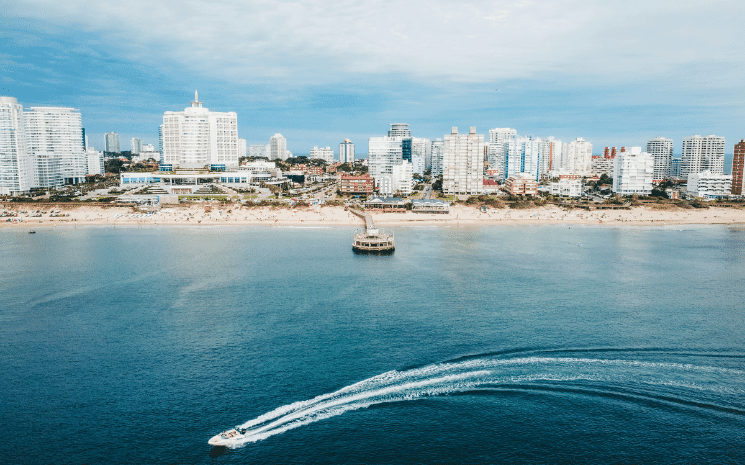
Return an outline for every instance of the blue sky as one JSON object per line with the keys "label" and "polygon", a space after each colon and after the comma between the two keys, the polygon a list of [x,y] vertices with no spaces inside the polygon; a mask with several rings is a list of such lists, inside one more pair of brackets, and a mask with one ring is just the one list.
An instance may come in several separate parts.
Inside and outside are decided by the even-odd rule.
{"label": "blue sky", "polygon": [[252,143],[266,143],[277,131],[287,137],[290,151],[306,154],[315,145],[335,148],[347,136],[357,144],[357,152],[366,153],[368,136],[385,134],[390,122],[408,122],[415,136],[434,138],[449,133],[452,125],[486,134],[491,127],[514,127],[522,134],[570,140],[580,136],[593,143],[595,154],[607,145],[626,146],[642,145],[657,134],[674,139],[677,154],[684,136],[714,134],[727,137],[727,153],[745,134],[745,28],[738,24],[745,15],[745,7],[736,1],[709,0],[597,2],[583,0],[549,1],[404,2],[383,0],[322,2],[226,1],[164,1],[100,2],[26,0],[1,4],[0,94],[14,96],[25,105],[60,105],[80,108],[87,132],[98,146],[105,131],[122,133],[122,149],[128,149],[131,136],[157,145],[157,129],[164,111],[184,109],[196,88],[208,109],[238,112],[239,135]]}

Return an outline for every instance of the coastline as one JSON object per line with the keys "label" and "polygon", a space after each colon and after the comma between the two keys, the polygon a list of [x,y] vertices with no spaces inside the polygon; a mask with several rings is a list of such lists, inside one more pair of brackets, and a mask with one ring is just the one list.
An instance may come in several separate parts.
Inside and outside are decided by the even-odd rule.
{"label": "coastline", "polygon": [[[267,207],[213,206],[212,211],[206,211],[203,205],[178,206],[162,208],[159,212],[149,215],[139,212],[134,213],[131,207],[67,206],[60,204],[55,207],[68,217],[49,217],[48,213],[41,217],[18,216],[24,220],[19,223],[8,222],[6,218],[0,218],[0,228],[23,228],[65,226],[185,225],[190,226],[257,226],[363,226],[363,220],[341,207],[321,206],[293,209]],[[658,210],[647,207],[635,207],[629,210],[598,210],[594,211],[574,210],[567,211],[555,206],[539,207],[528,209],[490,209],[484,213],[475,207],[454,204],[448,214],[392,213],[371,213],[377,227],[409,226],[442,226],[473,225],[477,226],[574,224],[578,225],[641,226],[692,225],[736,225],[745,224],[745,209],[713,207],[706,209],[680,209]],[[34,205],[15,205],[3,204],[0,209],[12,211],[33,210]]]}

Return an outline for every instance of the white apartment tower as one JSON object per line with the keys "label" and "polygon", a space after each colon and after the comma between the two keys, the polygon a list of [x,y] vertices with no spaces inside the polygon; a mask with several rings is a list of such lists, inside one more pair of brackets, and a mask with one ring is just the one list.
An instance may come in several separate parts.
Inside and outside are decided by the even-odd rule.
{"label": "white apartment tower", "polygon": [[333,163],[334,154],[333,150],[329,147],[321,148],[315,146],[310,152],[310,157],[308,158],[315,159],[320,159],[325,160],[329,164]]}
{"label": "white apartment tower", "polygon": [[286,138],[278,133],[270,138],[269,151],[269,159],[272,160],[278,159],[282,160],[286,160],[287,158]]}
{"label": "white apartment tower", "polygon": [[388,133],[388,137],[395,137],[404,138],[411,137],[411,132],[408,127],[410,125],[406,123],[393,123]]}
{"label": "white apartment tower", "polygon": [[490,169],[496,169],[500,172],[495,176],[499,179],[506,179],[504,168],[505,167],[504,146],[507,142],[515,139],[517,134],[516,129],[508,128],[496,128],[489,131],[489,142],[487,160]]}
{"label": "white apartment tower", "polygon": [[443,153],[443,192],[450,195],[455,194],[479,194],[483,192],[484,153],[485,143],[483,134],[476,134],[476,128],[471,126],[469,134],[458,134],[458,128],[453,126],[451,134],[444,136]]}
{"label": "white apartment tower", "polygon": [[431,164],[432,176],[434,177],[443,176],[443,153],[444,141],[438,137],[436,140],[432,141],[431,146]]}
{"label": "white apartment tower", "polygon": [[131,141],[131,152],[130,150],[131,155],[139,155],[142,150],[142,141],[138,138],[132,138]]}
{"label": "white apartment tower", "polygon": [[592,170],[592,144],[582,138],[579,138],[564,145],[562,156],[562,167],[568,172],[572,174],[585,175],[590,175]]}
{"label": "white apartment tower", "polygon": [[112,132],[105,133],[104,146],[104,151],[112,153],[121,153],[120,146],[120,138],[118,133]]}
{"label": "white apartment tower", "polygon": [[378,183],[378,178],[383,175],[388,175],[392,174],[393,166],[399,164],[403,161],[402,156],[402,137],[380,136],[374,136],[369,138],[368,145],[368,165],[369,173]]}
{"label": "white apartment tower", "polygon": [[654,168],[654,158],[648,153],[641,151],[641,147],[630,147],[619,153],[615,158],[613,176],[613,192],[623,195],[647,195],[651,194],[652,188]]}
{"label": "white apartment tower", "polygon": [[511,137],[504,142],[502,155],[504,160],[503,168],[498,176],[504,175],[504,179],[511,177],[516,177],[529,178],[538,181],[540,178],[540,158],[544,142],[540,139],[535,139],[531,137]]}
{"label": "white apartment tower", "polygon": [[431,169],[431,142],[429,139],[416,137],[411,137],[411,160],[413,167],[414,173],[423,174],[426,169]]}
{"label": "white apartment tower", "polygon": [[355,147],[350,139],[346,139],[339,145],[339,163],[354,163],[355,157]]}
{"label": "white apartment tower", "polygon": [[221,165],[225,167],[238,167],[238,157],[237,114],[233,112],[213,112],[202,106],[204,102],[199,102],[196,90],[195,98],[191,105],[183,111],[177,112],[168,111],[163,114],[163,163],[189,168],[200,168],[210,165]]}
{"label": "white apartment tower", "polygon": [[18,104],[17,99],[6,96],[0,96],[0,195],[15,195],[29,191],[32,186],[32,170],[31,161],[27,149],[22,105]]}
{"label": "white apartment tower", "polygon": [[653,157],[654,163],[654,172],[653,176],[654,180],[662,180],[671,176],[670,170],[673,148],[673,140],[659,136],[647,142],[647,152]]}
{"label": "white apartment tower", "polygon": [[725,138],[712,135],[704,137],[698,135],[694,135],[683,139],[680,174],[682,178],[687,179],[689,174],[694,173],[699,173],[707,170],[714,174],[723,174],[725,142]]}
{"label": "white apartment tower", "polygon": [[[75,184],[85,181],[85,177],[88,172],[88,164],[82,136],[83,131],[81,113],[77,109],[66,107],[32,107],[24,112],[24,116],[28,149],[30,154],[35,157],[44,156],[38,159],[37,168],[47,170],[50,166],[45,159],[50,154],[60,159],[61,176],[66,184]],[[39,179],[39,187],[56,187],[55,185],[42,185],[42,179],[50,179],[47,175]]]}

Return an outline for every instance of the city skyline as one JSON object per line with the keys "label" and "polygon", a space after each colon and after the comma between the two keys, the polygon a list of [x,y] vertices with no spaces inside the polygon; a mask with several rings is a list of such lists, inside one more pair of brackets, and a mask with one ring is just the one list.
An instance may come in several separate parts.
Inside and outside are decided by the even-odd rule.
{"label": "city skyline", "polygon": [[335,147],[347,137],[356,144],[358,156],[365,156],[368,137],[383,135],[391,122],[408,122],[414,136],[434,139],[448,134],[451,127],[476,127],[480,135],[499,127],[515,128],[518,134],[572,140],[580,137],[591,142],[597,155],[606,146],[642,146],[658,135],[674,140],[673,153],[679,156],[683,138],[696,134],[726,137],[726,166],[730,164],[734,145],[744,137],[745,93],[739,84],[745,63],[738,45],[745,37],[736,23],[744,8],[732,2],[679,2],[669,6],[634,2],[617,7],[584,2],[476,2],[467,4],[429,3],[390,8],[382,1],[359,7],[316,4],[273,6],[249,3],[240,7],[206,3],[190,10],[171,2],[150,2],[119,11],[110,1],[92,5],[74,1],[61,5],[43,0],[7,6],[1,94],[16,97],[24,107],[47,105],[80,108],[91,143],[102,149],[103,134],[108,131],[156,145],[163,112],[181,110],[197,88],[210,111],[238,113],[238,135],[252,143],[267,143],[275,132],[285,135],[290,152],[306,155],[313,146]]}

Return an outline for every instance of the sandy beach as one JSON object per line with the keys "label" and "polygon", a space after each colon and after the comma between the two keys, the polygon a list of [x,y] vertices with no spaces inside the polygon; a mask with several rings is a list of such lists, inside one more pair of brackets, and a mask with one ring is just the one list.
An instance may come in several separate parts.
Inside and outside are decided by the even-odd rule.
{"label": "sandy beach", "polygon": [[[54,207],[67,217],[50,217],[49,212],[40,217],[30,217],[31,211],[38,207],[34,205],[5,205],[0,205],[0,211],[29,212],[19,214],[17,223],[7,222],[8,218],[0,218],[0,228],[67,225],[206,225],[254,225],[277,226],[317,225],[340,226],[363,226],[363,220],[341,207],[321,206],[293,209],[262,207],[226,206],[221,209],[215,206],[208,212],[203,205],[165,207],[155,213],[148,214],[134,210],[130,207],[110,207],[86,206],[68,207],[61,205]],[[566,211],[556,206],[549,206],[522,210],[510,209],[490,209],[484,213],[475,207],[454,205],[448,214],[392,213],[371,213],[376,225],[383,227],[414,225],[438,226],[467,225],[539,225],[548,224],[625,225],[730,224],[745,224],[745,209],[725,208],[656,210],[649,207],[637,207],[630,210],[599,210],[595,211],[573,210]]]}

